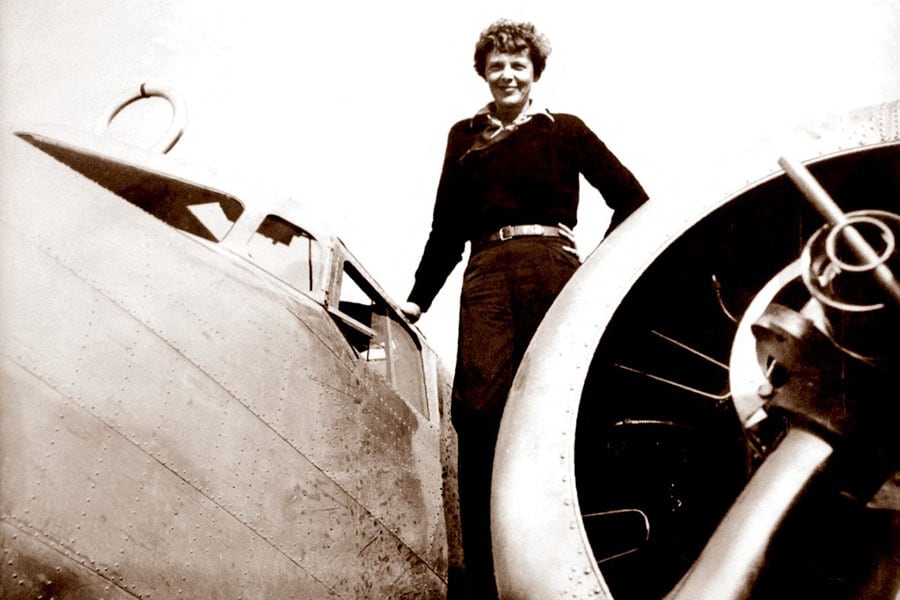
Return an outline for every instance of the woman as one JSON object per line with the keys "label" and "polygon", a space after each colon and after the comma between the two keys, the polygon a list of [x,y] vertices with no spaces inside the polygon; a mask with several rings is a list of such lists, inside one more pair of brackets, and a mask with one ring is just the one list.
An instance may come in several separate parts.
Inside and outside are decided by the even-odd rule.
{"label": "woman", "polygon": [[503,408],[516,369],[531,338],[547,309],[579,265],[571,228],[576,224],[579,174],[599,190],[614,212],[610,230],[648,199],[640,184],[581,120],[569,114],[552,113],[535,105],[531,97],[532,84],[539,80],[550,52],[549,42],[530,24],[500,20],[487,27],[475,46],[475,69],[488,85],[493,101],[473,116],[456,123],[450,131],[435,204],[432,228],[415,276],[414,288],[400,309],[414,322],[428,307],[461,257],[467,240],[471,243],[471,253],[464,277],[460,309],[459,342],[452,406],[452,419],[458,434],[460,503],[465,571],[464,582],[450,581],[450,596],[465,598],[496,598],[490,540],[489,505],[493,453]]}

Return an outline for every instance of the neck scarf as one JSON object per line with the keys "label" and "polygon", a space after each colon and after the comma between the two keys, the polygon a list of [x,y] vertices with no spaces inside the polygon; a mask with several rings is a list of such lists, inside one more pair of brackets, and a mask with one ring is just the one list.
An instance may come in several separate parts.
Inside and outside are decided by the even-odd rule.
{"label": "neck scarf", "polygon": [[537,109],[530,99],[529,104],[512,122],[505,124],[495,115],[493,103],[488,104],[476,113],[471,122],[473,127],[482,127],[481,131],[473,144],[460,160],[473,153],[493,145],[505,139],[522,125],[530,121],[534,116],[542,115],[553,121],[552,115],[545,109]]}

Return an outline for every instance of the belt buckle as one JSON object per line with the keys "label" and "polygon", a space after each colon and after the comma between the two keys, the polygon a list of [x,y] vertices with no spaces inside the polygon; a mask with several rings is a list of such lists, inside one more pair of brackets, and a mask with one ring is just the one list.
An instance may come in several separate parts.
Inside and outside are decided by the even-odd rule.
{"label": "belt buckle", "polygon": [[514,231],[512,226],[504,226],[499,229],[498,235],[500,241],[506,241],[514,237]]}

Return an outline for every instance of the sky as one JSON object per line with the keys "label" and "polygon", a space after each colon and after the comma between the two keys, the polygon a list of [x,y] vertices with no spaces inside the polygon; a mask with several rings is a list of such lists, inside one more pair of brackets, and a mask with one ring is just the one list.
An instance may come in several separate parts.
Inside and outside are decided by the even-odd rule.
{"label": "sky", "polygon": [[[894,0],[757,0],[753,2],[637,0],[613,2],[463,0],[438,4],[395,0],[304,3],[183,0],[0,0],[0,135],[45,122],[90,130],[113,99],[147,81],[172,86],[183,96],[189,114],[185,135],[170,155],[282,191],[317,211],[394,300],[405,300],[427,235],[448,128],[489,101],[488,89],[472,68],[472,54],[479,32],[500,16],[530,21],[549,37],[554,50],[532,96],[552,110],[579,115],[639,178],[655,202],[663,202],[672,189],[691,185],[762,140],[811,121],[900,97],[900,4]],[[453,365],[461,265],[418,325],[447,364]],[[610,215],[600,196],[584,188],[577,232],[583,254],[597,245]],[[117,132],[143,144],[161,125],[127,128]],[[151,105],[133,118],[148,124],[159,118]]]}

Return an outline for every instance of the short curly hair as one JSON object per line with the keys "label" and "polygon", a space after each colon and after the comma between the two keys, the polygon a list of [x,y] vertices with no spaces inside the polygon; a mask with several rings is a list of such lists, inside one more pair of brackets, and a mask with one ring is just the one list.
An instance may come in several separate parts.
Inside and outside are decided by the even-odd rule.
{"label": "short curly hair", "polygon": [[543,35],[538,32],[533,24],[526,22],[517,22],[507,19],[500,19],[491,24],[481,34],[475,47],[474,60],[474,67],[479,76],[485,77],[487,55],[493,51],[516,53],[527,49],[533,66],[535,80],[539,79],[546,65],[546,61],[551,51],[550,41]]}

